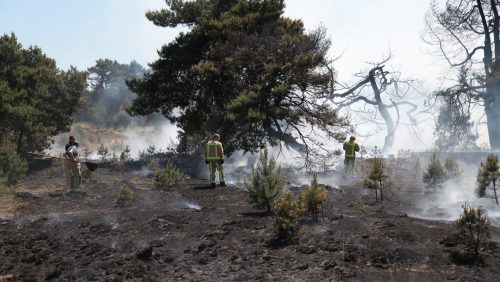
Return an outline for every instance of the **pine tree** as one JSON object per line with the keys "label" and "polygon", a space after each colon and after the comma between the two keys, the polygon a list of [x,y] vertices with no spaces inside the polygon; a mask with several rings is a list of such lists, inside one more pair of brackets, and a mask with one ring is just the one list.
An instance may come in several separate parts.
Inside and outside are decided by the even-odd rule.
{"label": "pine tree", "polygon": [[54,60],[46,56],[40,48],[36,47],[23,48],[15,36],[15,34],[0,36],[0,143],[7,143],[14,144],[17,153],[23,155],[30,151],[40,151],[49,147],[48,137],[68,131],[72,121],[72,115],[77,111],[81,95],[85,88],[85,73],[79,71],[72,67],[67,72],[58,69]]}
{"label": "pine tree", "polygon": [[300,231],[297,219],[300,214],[300,208],[298,199],[295,198],[292,193],[288,191],[279,197],[278,198],[275,204],[274,227],[276,236],[280,239],[284,240],[287,242],[293,242],[296,238]]}
{"label": "pine tree", "polygon": [[264,209],[270,213],[275,199],[282,191],[286,183],[285,178],[275,160],[272,156],[269,157],[267,149],[264,149],[260,154],[259,160],[256,166],[252,170],[252,175],[249,181],[245,182],[246,189],[249,193],[250,201],[255,207]]}
{"label": "pine tree", "polygon": [[450,180],[459,181],[461,177],[462,173],[460,169],[460,166],[458,162],[454,156],[450,154],[445,160],[444,165],[445,180]]}
{"label": "pine tree", "polygon": [[266,146],[284,142],[300,153],[310,162],[318,158],[326,158],[333,152],[315,138],[320,136],[303,132],[303,128],[313,128],[313,133],[320,132],[329,139],[344,140],[347,120],[339,116],[333,108],[324,103],[324,98],[329,95],[332,77],[326,63],[330,42],[322,28],[306,33],[303,22],[284,16],[284,0],[227,0],[213,1],[209,0],[187,1],[167,1],[168,8],[158,11],[148,12],[146,17],[158,26],[167,27],[184,26],[188,29],[159,51],[160,58],[151,65],[151,72],[140,78],[129,80],[128,85],[138,96],[129,110],[133,115],[145,115],[159,111],[180,128],[179,150],[193,152],[205,137],[220,131],[226,154],[230,154],[236,150],[255,152]]}
{"label": "pine tree", "polygon": [[481,162],[477,175],[476,188],[475,192],[478,197],[485,197],[488,189],[493,190],[494,197],[497,205],[499,205],[498,197],[496,188],[496,184],[498,180],[500,173],[499,171],[498,156],[493,154],[489,154],[485,162]]}
{"label": "pine tree", "polygon": [[443,183],[445,179],[445,172],[443,166],[439,160],[437,156],[436,152],[433,152],[431,156],[429,164],[427,165],[423,175],[423,181],[428,184],[428,187],[433,187],[435,191],[437,186]]}
{"label": "pine tree", "polygon": [[371,167],[368,175],[363,182],[363,183],[366,188],[375,190],[376,198],[378,202],[378,190],[380,193],[380,200],[383,201],[383,192],[385,181],[387,180],[387,176],[385,175],[384,168],[383,157],[379,155],[375,155],[372,161]]}
{"label": "pine tree", "polygon": [[312,180],[311,185],[302,191],[300,195],[300,202],[303,207],[303,212],[311,215],[312,219],[316,221],[318,218],[318,214],[320,209],[326,201],[328,193],[327,192],[323,185],[319,185],[317,181],[317,174],[314,174]]}

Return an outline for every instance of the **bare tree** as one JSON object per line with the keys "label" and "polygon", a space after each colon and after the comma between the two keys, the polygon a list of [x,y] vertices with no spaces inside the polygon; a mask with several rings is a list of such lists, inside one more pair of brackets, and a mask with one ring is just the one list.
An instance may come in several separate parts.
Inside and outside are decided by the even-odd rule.
{"label": "bare tree", "polygon": [[[394,143],[396,131],[399,125],[400,117],[399,107],[405,106],[408,109],[406,113],[412,125],[417,124],[414,115],[418,106],[408,99],[408,95],[412,87],[413,80],[405,80],[400,77],[400,73],[387,71],[386,64],[391,58],[390,54],[380,62],[371,64],[370,69],[366,72],[359,73],[357,76],[360,80],[354,85],[341,84],[332,79],[331,89],[331,93],[328,98],[335,104],[338,105],[338,110],[345,108],[349,108],[353,112],[355,104],[365,104],[374,107],[375,111],[368,111],[363,107],[363,113],[369,113],[368,122],[376,122],[378,115],[383,119],[386,129],[386,134],[382,151],[384,153],[388,152],[392,147]],[[391,114],[390,109],[394,109],[396,112]],[[371,91],[365,90],[368,86]],[[334,75],[333,70],[330,75]]]}
{"label": "bare tree", "polygon": [[500,116],[500,65],[495,59],[500,56],[500,19],[498,8],[500,2],[496,0],[447,0],[444,9],[441,9],[436,1],[432,2],[430,10],[426,17],[426,29],[424,40],[428,43],[436,47],[440,56],[446,60],[452,69],[462,73],[454,86],[439,92],[459,96],[455,100],[463,108],[469,110],[479,106],[484,110],[488,130],[491,149],[500,150],[500,128],[499,124]]}

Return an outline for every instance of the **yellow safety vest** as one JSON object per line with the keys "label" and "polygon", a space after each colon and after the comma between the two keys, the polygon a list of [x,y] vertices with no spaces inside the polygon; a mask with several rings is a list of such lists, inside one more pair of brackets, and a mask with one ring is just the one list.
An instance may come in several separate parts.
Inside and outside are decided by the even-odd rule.
{"label": "yellow safety vest", "polygon": [[[214,141],[209,141],[207,144],[206,150],[205,159],[209,161],[213,161],[224,160],[224,156],[223,152],[222,145],[220,142]],[[219,152],[219,147],[221,148],[221,152]]]}
{"label": "yellow safety vest", "polygon": [[358,144],[354,143],[345,142],[344,144],[345,156],[348,157],[355,157],[355,154],[357,145]]}

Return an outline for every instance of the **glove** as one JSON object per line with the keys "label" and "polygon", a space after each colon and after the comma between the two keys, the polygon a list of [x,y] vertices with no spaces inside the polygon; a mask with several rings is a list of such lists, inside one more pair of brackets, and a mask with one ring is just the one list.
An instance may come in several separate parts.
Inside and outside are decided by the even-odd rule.
{"label": "glove", "polygon": [[225,163],[224,162],[224,160],[221,160],[221,164]]}
{"label": "glove", "polygon": [[204,161],[206,162],[204,163],[209,164],[209,161],[207,160]]}

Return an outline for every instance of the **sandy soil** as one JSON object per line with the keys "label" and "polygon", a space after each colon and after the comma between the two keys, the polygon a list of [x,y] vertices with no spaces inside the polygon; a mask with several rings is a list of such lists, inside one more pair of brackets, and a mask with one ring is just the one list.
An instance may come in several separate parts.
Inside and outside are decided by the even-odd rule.
{"label": "sandy soil", "polygon": [[[320,221],[315,223],[306,218],[301,219],[302,235],[296,244],[281,246],[273,245],[273,221],[271,216],[254,209],[247,203],[248,195],[241,187],[230,186],[207,189],[205,180],[189,179],[183,187],[167,191],[154,190],[152,179],[137,169],[102,168],[97,171],[96,183],[83,183],[84,196],[66,194],[64,178],[50,167],[30,174],[18,187],[15,194],[0,195],[0,281],[42,281],[46,280],[67,281],[169,281],[173,280],[210,281],[394,281],[497,281],[500,276],[500,253],[497,244],[493,243],[484,251],[485,265],[457,265],[450,258],[450,253],[455,247],[445,239],[457,232],[451,223],[413,218],[406,215],[413,196],[409,191],[420,187],[406,187],[393,183],[395,189],[387,192],[383,203],[376,203],[372,197],[365,197],[358,181],[348,181],[329,189],[329,198]],[[122,208],[116,206],[118,191],[125,184],[133,188],[134,199],[130,206]]]}

